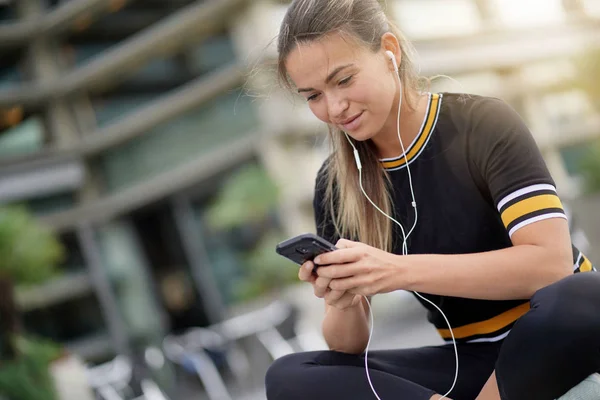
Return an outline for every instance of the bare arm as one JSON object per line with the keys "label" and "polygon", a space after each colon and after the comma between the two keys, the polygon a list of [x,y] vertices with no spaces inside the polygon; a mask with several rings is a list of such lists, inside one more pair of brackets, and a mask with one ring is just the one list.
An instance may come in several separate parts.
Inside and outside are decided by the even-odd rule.
{"label": "bare arm", "polygon": [[406,289],[442,295],[494,300],[517,299],[528,299],[538,290],[572,273],[572,251],[567,220],[556,218],[537,222],[521,229],[512,236],[514,246],[505,249],[483,253],[460,255],[411,255],[405,260],[407,265],[406,276],[410,281]]}
{"label": "bare arm", "polygon": [[322,330],[324,338],[330,349],[341,352],[353,354],[360,354],[365,351],[369,337],[369,309],[364,298],[357,304],[342,310],[326,304],[325,317],[322,324]]}

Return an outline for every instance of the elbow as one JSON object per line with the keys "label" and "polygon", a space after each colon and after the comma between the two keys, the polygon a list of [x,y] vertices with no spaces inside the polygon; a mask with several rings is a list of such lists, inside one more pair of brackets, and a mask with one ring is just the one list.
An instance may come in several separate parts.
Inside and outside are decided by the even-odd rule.
{"label": "elbow", "polygon": [[363,354],[365,351],[367,346],[367,342],[364,345],[356,343],[350,344],[345,346],[343,345],[338,346],[334,345],[329,345],[329,343],[328,342],[329,350],[348,354],[359,355]]}
{"label": "elbow", "polygon": [[571,246],[568,246],[568,248],[550,253],[550,258],[549,262],[552,268],[554,279],[551,283],[553,283],[573,274],[573,255]]}
{"label": "elbow", "polygon": [[366,350],[368,342],[368,336],[364,337],[362,334],[356,335],[351,335],[340,332],[331,332],[324,329],[323,334],[326,344],[330,350],[348,354],[353,354],[360,355]]}
{"label": "elbow", "polygon": [[358,355],[363,354],[367,347],[369,338],[368,329],[366,334],[361,330],[352,334],[348,334],[351,333],[332,329],[328,329],[324,325],[323,334],[325,342],[330,350],[348,354],[354,354]]}
{"label": "elbow", "polygon": [[536,281],[531,289],[531,296],[541,289],[565,278],[573,273],[572,257],[571,253],[552,251],[548,251],[548,249],[544,249],[546,256],[544,262],[540,263],[542,269],[542,273]]}

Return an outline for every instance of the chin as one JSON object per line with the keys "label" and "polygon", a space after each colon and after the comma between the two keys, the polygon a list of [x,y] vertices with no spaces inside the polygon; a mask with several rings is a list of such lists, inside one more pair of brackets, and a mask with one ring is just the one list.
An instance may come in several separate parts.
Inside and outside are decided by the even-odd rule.
{"label": "chin", "polygon": [[352,132],[347,132],[350,137],[356,141],[361,142],[363,142],[373,138],[376,135],[366,130],[359,129],[358,131]]}

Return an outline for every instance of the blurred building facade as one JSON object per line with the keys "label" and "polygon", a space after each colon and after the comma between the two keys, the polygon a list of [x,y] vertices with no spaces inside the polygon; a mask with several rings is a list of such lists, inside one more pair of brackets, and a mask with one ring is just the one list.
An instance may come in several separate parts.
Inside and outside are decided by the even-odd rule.
{"label": "blurred building facade", "polygon": [[[280,217],[289,235],[313,230],[311,203],[314,177],[327,152],[323,128],[310,114],[307,107],[277,87],[264,68],[254,71],[255,64],[275,59],[273,42],[287,2],[260,0],[17,0],[0,2],[0,203],[23,203],[58,233],[68,252],[61,277],[41,287],[21,292],[18,297],[27,328],[63,342],[87,359],[94,360],[129,351],[133,345],[157,341],[167,332],[219,321],[227,312],[231,279],[236,274],[235,237],[217,237],[207,228],[205,210],[224,177],[246,165],[263,165],[281,188]],[[422,75],[447,74],[456,80],[436,79],[431,91],[458,91],[491,95],[506,99],[524,116],[537,139],[563,196],[575,196],[579,190],[575,162],[582,147],[600,136],[600,120],[584,94],[567,83],[578,74],[572,59],[600,45],[600,4],[595,0],[530,0],[526,3],[514,0],[387,0],[388,11],[416,46]],[[264,95],[257,99],[246,91]]]}

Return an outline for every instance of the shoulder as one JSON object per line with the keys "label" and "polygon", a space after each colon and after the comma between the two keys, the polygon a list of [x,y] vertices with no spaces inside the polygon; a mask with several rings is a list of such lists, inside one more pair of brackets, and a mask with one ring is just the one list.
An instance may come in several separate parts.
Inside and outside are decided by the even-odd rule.
{"label": "shoulder", "polygon": [[464,138],[469,142],[474,142],[484,141],[490,143],[509,132],[522,131],[527,129],[520,115],[505,101],[499,98],[465,93],[441,93],[443,99],[441,109],[440,128],[454,130],[456,134]]}
{"label": "shoulder", "polygon": [[499,145],[504,145],[512,143],[530,146],[534,143],[530,131],[521,115],[507,102],[499,98],[486,96],[460,94],[451,99],[450,106],[460,111],[456,118],[461,119],[462,131],[467,137],[468,146],[478,150],[491,149]]}
{"label": "shoulder", "polygon": [[466,125],[472,126],[483,123],[491,124],[501,122],[509,122],[521,119],[517,112],[505,101],[499,98],[465,93],[442,93],[444,106],[448,110],[457,118],[462,118]]}

